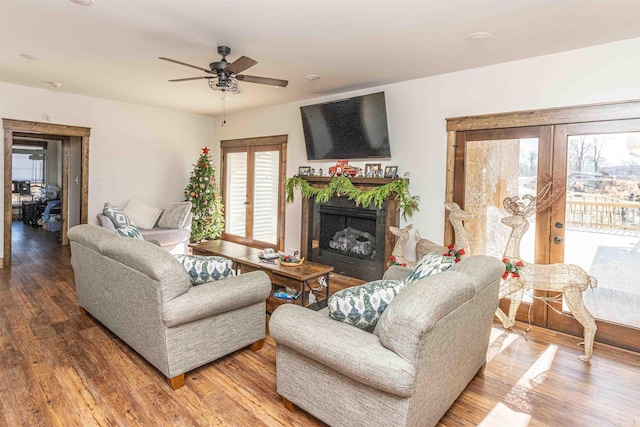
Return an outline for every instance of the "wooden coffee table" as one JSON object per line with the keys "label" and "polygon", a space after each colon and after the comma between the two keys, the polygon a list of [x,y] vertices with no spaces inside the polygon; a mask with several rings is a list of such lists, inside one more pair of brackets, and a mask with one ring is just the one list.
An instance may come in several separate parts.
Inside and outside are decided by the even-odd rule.
{"label": "wooden coffee table", "polygon": [[[306,299],[307,288],[313,288],[312,283],[322,276],[326,285],[324,298],[318,299],[318,303],[322,300],[326,305],[329,295],[329,277],[334,267],[312,262],[306,260],[299,266],[281,266],[279,260],[275,260],[275,263],[264,262],[259,257],[263,250],[227,241],[217,240],[191,245],[194,253],[198,254],[222,256],[233,261],[235,270],[240,270],[244,273],[252,271],[264,271],[269,277],[274,288],[283,287],[288,287],[300,290],[301,294],[300,300],[302,306],[308,306]],[[270,295],[269,299],[270,305],[279,305],[283,303],[296,303],[297,300],[289,300],[279,299]]]}

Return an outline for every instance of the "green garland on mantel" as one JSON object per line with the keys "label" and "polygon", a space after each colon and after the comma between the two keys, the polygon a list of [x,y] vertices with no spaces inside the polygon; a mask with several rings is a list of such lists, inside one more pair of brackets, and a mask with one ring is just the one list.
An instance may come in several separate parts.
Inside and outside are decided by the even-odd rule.
{"label": "green garland on mantel", "polygon": [[286,202],[292,202],[294,199],[294,189],[298,188],[304,198],[315,198],[316,203],[323,203],[335,196],[347,196],[349,200],[354,201],[357,206],[368,206],[373,202],[378,209],[382,208],[385,200],[395,194],[395,197],[398,202],[398,208],[402,213],[403,219],[409,217],[419,210],[418,206],[419,196],[411,196],[409,193],[409,181],[403,178],[395,180],[387,184],[363,191],[355,187],[347,177],[341,176],[333,178],[326,187],[318,188],[311,186],[308,181],[303,178],[297,177],[288,178],[285,182],[286,196]]}

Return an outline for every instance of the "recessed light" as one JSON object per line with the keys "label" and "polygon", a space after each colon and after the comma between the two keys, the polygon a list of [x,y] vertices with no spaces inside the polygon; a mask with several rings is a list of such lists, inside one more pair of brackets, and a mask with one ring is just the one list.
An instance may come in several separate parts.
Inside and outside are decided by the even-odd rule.
{"label": "recessed light", "polygon": [[87,6],[91,6],[94,4],[94,0],[69,0],[72,2],[80,5]]}
{"label": "recessed light", "polygon": [[484,32],[475,32],[477,33],[472,33],[467,36],[466,39],[469,40],[482,40],[486,39],[490,37],[490,33]]}
{"label": "recessed light", "polygon": [[44,83],[47,83],[52,86],[56,88],[58,88],[62,86],[62,83],[58,82],[48,81]]}
{"label": "recessed light", "polygon": [[305,76],[305,79],[310,80],[315,80],[320,79],[320,76],[316,74],[310,74]]}
{"label": "recessed light", "polygon": [[22,57],[30,60],[37,61],[42,59],[40,56],[32,54],[25,53],[21,53],[20,56],[22,56]]}

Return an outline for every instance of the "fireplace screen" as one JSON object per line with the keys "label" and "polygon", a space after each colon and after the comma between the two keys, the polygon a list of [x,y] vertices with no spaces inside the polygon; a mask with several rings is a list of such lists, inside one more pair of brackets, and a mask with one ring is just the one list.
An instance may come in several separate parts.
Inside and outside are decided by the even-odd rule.
{"label": "fireplace screen", "polygon": [[365,280],[380,280],[384,274],[385,264],[386,238],[388,226],[386,222],[386,208],[378,209],[373,205],[365,207],[359,206],[345,197],[335,197],[322,204],[313,203],[309,223],[310,238],[308,257],[310,261],[333,266],[336,273]]}
{"label": "fireplace screen", "polygon": [[376,252],[376,212],[368,209],[356,209],[322,205],[320,209],[320,239],[319,243],[320,249],[328,250],[340,255],[359,258],[374,259]]}

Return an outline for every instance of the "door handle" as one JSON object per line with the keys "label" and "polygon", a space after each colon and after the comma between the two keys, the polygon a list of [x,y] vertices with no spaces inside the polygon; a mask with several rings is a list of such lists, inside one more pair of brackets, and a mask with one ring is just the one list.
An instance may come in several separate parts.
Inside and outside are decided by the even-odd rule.
{"label": "door handle", "polygon": [[554,243],[559,244],[562,242],[562,238],[559,236],[555,236],[553,240],[554,240]]}

